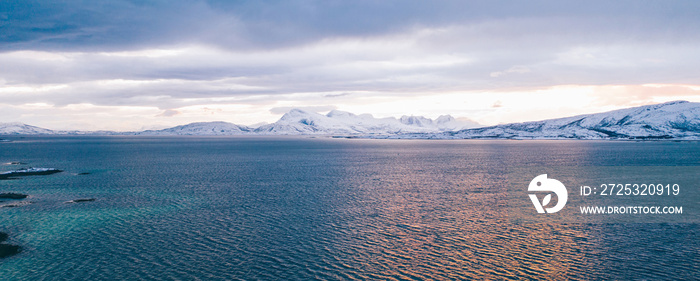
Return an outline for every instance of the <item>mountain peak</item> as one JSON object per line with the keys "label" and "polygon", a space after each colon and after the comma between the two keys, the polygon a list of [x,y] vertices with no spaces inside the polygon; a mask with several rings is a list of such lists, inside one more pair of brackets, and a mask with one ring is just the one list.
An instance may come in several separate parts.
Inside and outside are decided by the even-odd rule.
{"label": "mountain peak", "polygon": [[404,115],[398,120],[402,123],[408,125],[412,125],[422,127],[431,126],[434,120],[426,118],[422,116],[408,116]]}
{"label": "mountain peak", "polygon": [[599,113],[522,123],[514,123],[474,129],[463,130],[451,135],[450,138],[514,138],[561,139],[700,139],[700,103],[693,103],[685,101],[673,101],[665,103],[635,107]]}
{"label": "mountain peak", "polygon": [[690,103],[689,101],[681,100],[675,100],[677,101],[672,101],[659,104],[662,105],[668,105],[683,104]]}
{"label": "mountain peak", "polygon": [[332,117],[330,118],[337,117],[350,117],[357,116],[354,114],[349,112],[337,110],[333,110],[326,114],[327,117]]}
{"label": "mountain peak", "polygon": [[301,117],[312,116],[321,115],[315,112],[312,112],[297,108],[294,108],[289,111],[282,116],[280,120],[288,120],[295,119]]}
{"label": "mountain peak", "polygon": [[306,111],[298,108],[294,108],[292,109],[287,113],[292,114],[300,114],[309,113]]}
{"label": "mountain peak", "polygon": [[441,115],[434,121],[439,124],[455,121],[456,119],[450,115]]}
{"label": "mountain peak", "polygon": [[235,135],[248,133],[251,129],[245,126],[242,126],[227,122],[221,121],[213,121],[211,122],[196,122],[160,130],[150,130],[134,133],[140,135]]}

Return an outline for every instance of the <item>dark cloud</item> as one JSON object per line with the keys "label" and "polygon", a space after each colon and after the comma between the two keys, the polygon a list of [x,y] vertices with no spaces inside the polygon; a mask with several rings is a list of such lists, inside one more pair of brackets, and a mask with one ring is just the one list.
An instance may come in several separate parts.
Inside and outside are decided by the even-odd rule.
{"label": "dark cloud", "polygon": [[[30,49],[53,50],[118,50],[193,43],[209,44],[236,50],[282,48],[303,44],[326,38],[349,37],[371,37],[401,32],[418,27],[438,28],[446,26],[463,25],[473,26],[490,21],[534,18],[560,22],[534,30],[524,26],[511,25],[504,29],[495,29],[492,38],[477,38],[476,44],[527,41],[528,36],[534,43],[546,35],[576,37],[583,41],[604,37],[616,40],[667,40],[672,42],[698,39],[700,3],[695,1],[476,1],[417,1],[395,0],[380,1],[368,0],[346,1],[321,0],[279,1],[189,1],[182,0],[138,1],[99,1],[77,0],[50,1],[38,0],[7,0],[0,2],[0,48],[6,50]],[[471,40],[471,38],[452,38],[456,40]]]}
{"label": "dark cloud", "polygon": [[[12,105],[43,103],[60,107],[82,103],[105,106],[142,106],[164,111],[158,116],[173,116],[175,108],[223,103],[255,104],[267,110],[281,100],[314,103],[322,101],[344,102],[374,95],[397,97],[435,93],[545,87],[556,85],[630,85],[650,83],[700,84],[700,55],[697,51],[700,40],[700,1],[461,1],[360,0],[354,1],[318,0],[281,1],[150,1],[0,0],[0,91],[2,103]],[[288,108],[274,108],[273,112],[282,113]]]}
{"label": "dark cloud", "polygon": [[6,19],[0,27],[0,41],[4,43],[2,49],[102,50],[116,50],[128,48],[135,48],[163,44],[174,44],[181,40],[190,41],[196,32],[205,28],[211,11],[201,3],[182,1],[63,1],[22,0],[15,1],[0,1],[0,13]]}

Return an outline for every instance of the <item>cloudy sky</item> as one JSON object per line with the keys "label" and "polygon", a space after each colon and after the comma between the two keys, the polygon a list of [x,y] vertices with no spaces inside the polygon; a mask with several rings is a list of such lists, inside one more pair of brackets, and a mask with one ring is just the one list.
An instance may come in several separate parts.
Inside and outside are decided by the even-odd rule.
{"label": "cloudy sky", "polygon": [[275,121],[288,109],[298,107],[320,112],[335,109],[384,116],[421,115],[433,118],[446,113],[488,125],[567,116],[681,99],[700,102],[700,1],[412,1],[408,0],[298,1],[141,1],[58,1],[0,0],[0,122],[21,122],[53,129],[128,130],[160,128],[192,122],[221,120],[245,125]]}

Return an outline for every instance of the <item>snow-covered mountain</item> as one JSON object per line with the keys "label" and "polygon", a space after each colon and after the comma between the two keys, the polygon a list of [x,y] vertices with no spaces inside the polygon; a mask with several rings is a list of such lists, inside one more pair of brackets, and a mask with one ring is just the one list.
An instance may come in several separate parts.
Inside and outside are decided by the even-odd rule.
{"label": "snow-covered mountain", "polygon": [[404,116],[399,119],[393,118],[375,118],[370,114],[357,115],[347,112],[334,110],[325,115],[299,109],[292,109],[281,117],[276,123],[264,124],[255,128],[224,122],[201,122],[178,126],[161,130],[149,130],[140,132],[126,133],[138,135],[312,135],[316,134],[329,135],[366,135],[379,134],[383,135],[405,133],[418,133],[441,132],[449,130],[468,128],[478,126],[478,124],[457,120],[449,115],[441,116],[435,120],[419,116]]}
{"label": "snow-covered mountain", "polygon": [[509,124],[435,134],[421,134],[398,136],[408,138],[457,138],[461,139],[490,138],[559,139],[696,139],[700,139],[700,103],[693,103],[685,101],[674,101],[665,103],[618,110],[608,112],[531,122]]}
{"label": "snow-covered mountain", "polygon": [[469,120],[459,120],[449,115],[442,115],[434,120],[420,116],[403,116],[398,120],[402,123],[407,125],[426,128],[432,131],[453,131],[472,128],[480,127],[480,124]]}
{"label": "snow-covered mountain", "polygon": [[312,134],[351,135],[381,134],[420,133],[438,132],[450,130],[474,127],[475,123],[461,122],[450,116],[442,116],[436,120],[431,119],[420,116],[404,116],[399,119],[393,118],[376,118],[368,114],[357,115],[344,111],[334,110],[325,115],[298,109],[293,109],[287,113],[277,122],[261,126],[253,131],[257,134],[276,134],[289,135]]}
{"label": "snow-covered mountain", "polygon": [[36,135],[51,134],[55,134],[59,132],[51,130],[29,125],[24,124],[20,123],[0,123],[0,135]]}
{"label": "snow-covered mountain", "polygon": [[215,122],[200,122],[187,124],[160,130],[150,130],[132,133],[136,135],[235,135],[248,134],[252,129],[248,127],[225,122],[217,121]]}
{"label": "snow-covered mountain", "polygon": [[97,132],[79,131],[55,131],[18,123],[0,124],[0,135],[20,134],[37,135],[61,134],[68,135],[244,135],[248,134],[271,135],[302,135],[313,134],[336,135],[370,135],[379,134],[384,135],[406,133],[433,133],[474,127],[479,125],[473,122],[458,120],[448,115],[442,116],[434,120],[420,116],[404,116],[399,119],[393,118],[375,118],[370,114],[357,115],[347,112],[335,110],[325,115],[299,109],[293,109],[281,117],[276,123],[264,124],[256,128],[244,126],[226,122],[197,122],[160,130],[150,130],[135,132],[121,132],[101,131]]}
{"label": "snow-covered mountain", "polygon": [[347,112],[335,110],[325,115],[298,109],[291,110],[275,123],[262,125],[256,128],[224,122],[201,122],[178,126],[169,129],[121,133],[105,131],[96,132],[74,131],[56,131],[18,123],[0,123],[0,135],[29,135],[44,134],[93,135],[307,135],[311,134],[353,136],[379,138],[426,138],[449,139],[499,138],[508,139],[695,139],[700,140],[700,103],[693,103],[685,101],[677,101],[660,104],[637,107],[601,113],[531,122],[509,124],[477,128],[478,124],[459,120],[447,115],[434,120],[419,116],[404,116],[400,118],[376,118],[368,114],[357,115]]}

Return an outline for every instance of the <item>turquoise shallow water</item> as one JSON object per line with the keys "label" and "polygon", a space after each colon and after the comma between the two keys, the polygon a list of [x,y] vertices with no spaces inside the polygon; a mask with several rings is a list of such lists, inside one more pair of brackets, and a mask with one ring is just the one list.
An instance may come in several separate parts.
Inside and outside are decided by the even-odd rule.
{"label": "turquoise shallow water", "polygon": [[[9,243],[23,246],[23,253],[0,261],[0,280],[243,280],[380,279],[412,280],[431,279],[694,279],[700,271],[700,230],[697,223],[518,223],[507,217],[508,172],[516,168],[544,166],[644,166],[692,167],[700,165],[700,143],[689,142],[498,141],[355,140],[315,138],[183,137],[7,137],[15,142],[0,144],[0,162],[20,161],[36,167],[54,167],[65,171],[58,174],[0,181],[0,192],[29,193],[32,204],[14,208],[0,208],[0,231],[10,234]],[[95,202],[64,203],[77,198],[96,198]],[[0,170],[16,169],[18,165],[3,165]]]}

